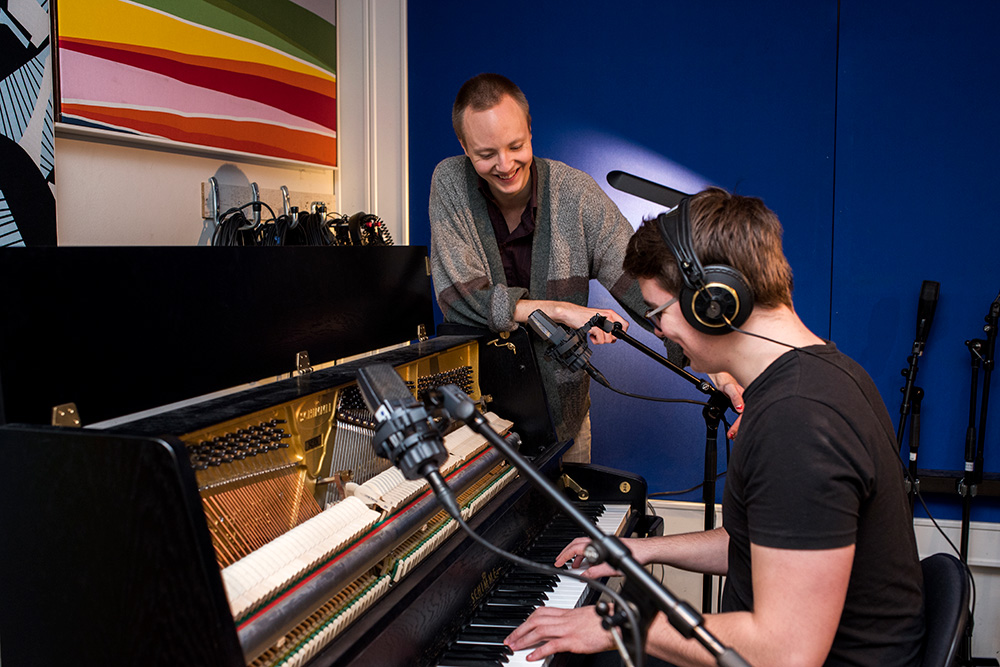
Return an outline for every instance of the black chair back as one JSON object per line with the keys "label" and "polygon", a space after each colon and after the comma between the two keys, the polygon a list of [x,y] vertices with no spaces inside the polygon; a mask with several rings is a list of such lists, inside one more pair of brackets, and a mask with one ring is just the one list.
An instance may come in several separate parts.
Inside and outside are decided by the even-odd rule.
{"label": "black chair back", "polygon": [[954,664],[960,642],[964,633],[969,614],[970,582],[967,567],[962,561],[948,553],[936,553],[921,560],[924,580],[925,616],[925,646],[922,667],[949,667]]}

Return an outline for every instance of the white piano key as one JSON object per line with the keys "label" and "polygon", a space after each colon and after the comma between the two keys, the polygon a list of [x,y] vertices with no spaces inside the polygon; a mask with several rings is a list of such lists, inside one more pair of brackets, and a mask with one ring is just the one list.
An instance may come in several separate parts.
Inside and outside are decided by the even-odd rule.
{"label": "white piano key", "polygon": [[[547,593],[547,600],[535,608],[545,607],[569,609],[581,606],[587,596],[588,587],[586,583],[570,577],[559,575],[554,589]],[[597,527],[605,534],[618,535],[622,533],[630,508],[629,504],[606,504],[603,512],[596,522]],[[551,662],[551,657],[543,661],[528,662],[527,657],[534,649],[530,648],[516,652],[508,657],[505,667],[543,667]],[[472,627],[495,627],[486,622],[472,622]],[[448,667],[448,662],[442,661],[436,667]],[[491,643],[487,641],[478,642],[470,640],[462,643]],[[570,571],[576,574],[583,572],[585,568]]]}

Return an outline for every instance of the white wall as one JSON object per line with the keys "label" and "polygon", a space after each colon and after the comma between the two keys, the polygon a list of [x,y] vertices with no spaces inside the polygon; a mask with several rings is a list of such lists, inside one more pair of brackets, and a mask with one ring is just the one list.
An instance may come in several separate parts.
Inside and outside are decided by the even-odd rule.
{"label": "white wall", "polygon": [[341,168],[339,174],[341,212],[351,214],[361,210],[378,214],[387,225],[397,244],[408,244],[407,68],[406,0],[338,0],[338,105],[340,109],[338,124],[338,141]]}
{"label": "white wall", "polygon": [[[261,189],[279,189],[283,184],[290,190],[324,194],[332,204],[334,197],[334,170],[312,166],[297,166],[277,160],[270,162],[222,152],[177,150],[162,142],[123,142],[109,132],[81,132],[69,126],[58,127],[55,145],[55,160],[58,244],[67,246],[158,245],[209,245],[213,224],[202,218],[202,184],[214,176],[221,185],[248,185],[255,181]],[[267,202],[274,207],[281,205],[279,200]]]}
{"label": "white wall", "polygon": [[[203,148],[190,147],[114,133],[57,125],[55,145],[55,186],[59,245],[208,245],[212,227],[202,217],[202,184],[214,175],[222,185],[244,185],[256,182],[263,192],[286,186],[290,191],[322,195],[330,210],[349,214],[362,210],[380,215],[397,243],[406,243],[408,226],[406,155],[406,0],[338,0],[338,169]],[[281,200],[264,199],[277,210]]]}

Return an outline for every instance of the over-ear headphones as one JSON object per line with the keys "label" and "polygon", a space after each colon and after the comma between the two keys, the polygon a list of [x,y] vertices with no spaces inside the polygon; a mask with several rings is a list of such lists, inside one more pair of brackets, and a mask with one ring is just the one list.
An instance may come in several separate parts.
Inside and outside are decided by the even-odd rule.
{"label": "over-ear headphones", "polygon": [[361,211],[347,218],[350,242],[351,245],[393,245],[393,239],[381,218],[376,215]]}
{"label": "over-ear headphones", "polygon": [[361,228],[362,222],[368,218],[370,215],[362,211],[353,215],[348,218],[348,228],[351,245],[362,245],[362,235]]}
{"label": "over-ear headphones", "polygon": [[656,221],[661,236],[676,259],[684,284],[678,297],[683,316],[692,327],[701,332],[712,335],[723,335],[741,326],[750,316],[754,302],[753,293],[743,275],[732,267],[722,264],[715,264],[703,267],[693,249],[689,212],[690,197],[685,197],[675,208],[658,216]]}

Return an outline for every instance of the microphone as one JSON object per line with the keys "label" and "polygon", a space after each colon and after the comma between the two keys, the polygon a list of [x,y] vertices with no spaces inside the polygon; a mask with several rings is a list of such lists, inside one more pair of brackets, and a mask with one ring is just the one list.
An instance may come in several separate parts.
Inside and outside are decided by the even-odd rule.
{"label": "microphone", "polygon": [[[583,369],[596,380],[603,384],[608,383],[603,375],[589,363],[591,352],[586,341],[578,331],[569,329],[560,324],[553,321],[541,310],[536,310],[529,315],[527,322],[530,327],[548,346],[545,355],[554,359],[564,367],[572,371]],[[589,322],[584,328],[590,328]]]}
{"label": "microphone", "polygon": [[358,370],[357,379],[365,404],[374,413],[378,426],[372,442],[377,455],[387,459],[400,470],[407,479],[417,479],[425,476],[427,467],[438,469],[447,459],[447,454],[440,434],[434,425],[425,406],[416,400],[399,375],[390,365],[382,363],[367,366]]}
{"label": "microphone", "polygon": [[916,329],[915,346],[919,345],[921,349],[926,343],[929,332],[936,308],[939,294],[939,283],[935,281],[924,280],[922,286],[918,306]]}

